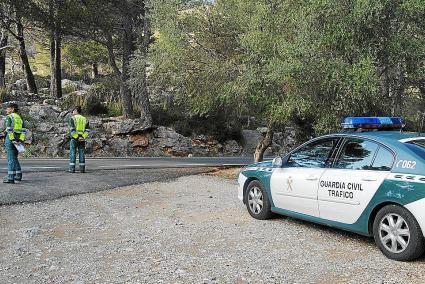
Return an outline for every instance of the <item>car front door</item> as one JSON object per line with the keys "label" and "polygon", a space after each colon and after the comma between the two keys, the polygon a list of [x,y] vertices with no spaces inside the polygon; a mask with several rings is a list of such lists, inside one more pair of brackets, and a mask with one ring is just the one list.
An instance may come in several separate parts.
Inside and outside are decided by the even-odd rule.
{"label": "car front door", "polygon": [[388,175],[392,167],[394,160],[394,155],[388,148],[375,142],[358,138],[347,138],[341,146],[341,150],[332,167],[325,172],[320,178],[318,194],[318,200],[320,215],[321,218],[353,225],[361,215],[381,184]]}
{"label": "car front door", "polygon": [[332,154],[339,140],[337,137],[326,137],[308,143],[302,146],[291,153],[288,160],[282,168],[275,169],[272,175],[271,182],[271,189],[272,197],[275,207],[296,212],[318,217],[319,213],[317,200],[318,184],[321,176],[330,163]]}

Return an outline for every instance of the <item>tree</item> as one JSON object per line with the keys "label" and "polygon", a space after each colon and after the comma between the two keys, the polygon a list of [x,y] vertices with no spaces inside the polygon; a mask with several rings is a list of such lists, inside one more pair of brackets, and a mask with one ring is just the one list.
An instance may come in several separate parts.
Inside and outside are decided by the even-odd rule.
{"label": "tree", "polygon": [[[32,93],[37,93],[37,88],[35,80],[29,61],[26,48],[24,28],[23,19],[23,15],[25,8],[24,2],[19,1],[3,0],[1,4],[0,16],[2,29],[5,30],[17,40],[19,44],[19,54],[23,67],[23,69],[26,79],[28,91]],[[3,39],[7,41],[6,37]]]}
{"label": "tree", "polygon": [[266,120],[269,130],[257,147],[256,160],[261,160],[264,151],[271,141],[275,125],[293,125],[305,137],[338,130],[341,117],[348,115],[365,115],[402,114],[406,90],[415,86],[420,90],[424,58],[424,26],[422,22],[425,6],[419,1],[372,1],[330,0],[299,2],[283,1],[226,0],[228,1],[215,1],[213,5],[202,5],[188,10],[177,2],[173,4],[160,2],[157,8],[162,17],[161,22],[156,24],[158,38],[153,48],[154,72],[152,76],[155,84],[175,91],[177,97],[189,104],[192,112],[206,116],[223,106],[240,115],[247,113]]}
{"label": "tree", "polygon": [[73,38],[65,44],[63,50],[63,58],[71,65],[83,69],[90,69],[92,79],[96,79],[99,75],[99,64],[108,64],[108,59],[106,47],[95,41],[79,40]]}
{"label": "tree", "polygon": [[6,28],[0,27],[0,88],[4,88],[6,85],[5,73],[6,71],[6,54],[8,46],[8,33]]}

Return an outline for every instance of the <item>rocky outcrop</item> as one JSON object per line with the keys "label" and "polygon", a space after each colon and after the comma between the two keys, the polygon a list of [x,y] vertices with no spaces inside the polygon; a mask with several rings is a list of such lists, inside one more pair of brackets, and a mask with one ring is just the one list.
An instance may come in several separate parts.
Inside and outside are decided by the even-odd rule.
{"label": "rocky outcrop", "polygon": [[[91,156],[215,156],[229,156],[252,155],[266,128],[260,128],[253,130],[243,130],[241,143],[235,140],[219,141],[207,135],[196,135],[188,137],[182,135],[171,128],[162,126],[153,127],[142,119],[133,119],[89,117],[92,134],[86,145],[87,153]],[[32,156],[39,156],[62,157],[68,155],[69,144],[68,121],[71,114],[70,107],[86,99],[86,90],[91,87],[81,83],[63,79],[62,84],[69,89],[77,89],[64,97],[59,101],[45,94],[33,95],[21,90],[22,81],[16,82],[16,90],[12,91],[11,95],[20,107],[22,114],[33,134],[33,143],[25,155]],[[275,155],[286,151],[294,145],[293,132],[288,129],[283,132],[275,133],[271,147],[266,151],[266,155]],[[0,116],[0,130],[4,128],[4,116]],[[2,146],[0,152],[4,151]]]}

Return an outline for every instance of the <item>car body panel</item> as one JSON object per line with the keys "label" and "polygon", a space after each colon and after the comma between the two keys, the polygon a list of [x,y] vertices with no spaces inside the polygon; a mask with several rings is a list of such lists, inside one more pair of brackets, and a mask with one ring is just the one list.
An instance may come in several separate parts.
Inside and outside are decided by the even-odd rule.
{"label": "car body panel", "polygon": [[[301,147],[316,140],[329,137],[352,138],[360,138],[373,141],[387,148],[394,154],[394,162],[391,171],[353,170],[330,168],[288,168],[277,166],[273,166],[271,162],[258,163],[248,166],[240,175],[245,176],[239,178],[240,186],[238,195],[243,201],[243,190],[252,179],[257,179],[263,184],[272,205],[273,212],[366,235],[370,235],[370,223],[377,209],[387,204],[397,204],[406,208],[414,215],[420,225],[423,232],[425,232],[425,155],[425,151],[405,142],[415,139],[425,139],[416,133],[401,133],[397,131],[378,131],[380,132],[341,133],[319,137],[311,140],[291,151],[287,156]],[[347,193],[352,194],[352,198],[340,198]],[[338,189],[344,182],[344,190]],[[331,191],[341,191],[336,195]],[[317,185],[313,184],[317,179]],[[308,177],[314,181],[309,181]]]}

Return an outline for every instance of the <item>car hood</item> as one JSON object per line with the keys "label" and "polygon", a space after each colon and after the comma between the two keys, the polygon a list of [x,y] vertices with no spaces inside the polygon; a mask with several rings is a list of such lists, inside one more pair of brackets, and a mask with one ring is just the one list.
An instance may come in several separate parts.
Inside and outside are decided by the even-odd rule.
{"label": "car hood", "polygon": [[260,162],[249,165],[248,167],[273,167],[272,162],[273,161],[263,161],[265,162]]}

